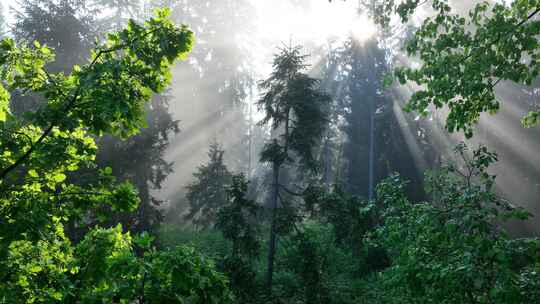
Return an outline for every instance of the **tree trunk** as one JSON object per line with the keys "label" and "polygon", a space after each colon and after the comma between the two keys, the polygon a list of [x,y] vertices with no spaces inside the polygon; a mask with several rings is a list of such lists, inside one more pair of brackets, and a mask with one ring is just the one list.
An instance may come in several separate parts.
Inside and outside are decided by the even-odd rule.
{"label": "tree trunk", "polygon": [[331,184],[333,180],[333,166],[332,153],[330,140],[329,135],[325,141],[323,154],[324,162],[323,182],[327,185]]}
{"label": "tree trunk", "polygon": [[[273,166],[273,192],[271,204],[271,224],[269,244],[268,248],[267,273],[267,289],[268,295],[272,295],[272,283],[274,260],[277,239],[276,226],[276,212],[278,207],[279,191],[279,173],[281,165],[285,162],[285,158],[284,160],[274,161]],[[283,152],[285,156],[288,156],[289,131],[290,125],[291,107],[288,107],[285,111],[286,114],[284,132],[284,141]]]}
{"label": "tree trunk", "polygon": [[370,102],[370,109],[369,107],[370,115],[370,127],[369,150],[369,180],[368,199],[371,201],[374,197],[374,178],[375,146],[375,103],[376,99],[372,98]]}
{"label": "tree trunk", "polygon": [[272,282],[273,274],[274,258],[276,246],[276,213],[278,205],[279,193],[279,171],[280,167],[278,163],[273,163],[273,190],[270,207],[271,211],[271,225],[269,243],[268,248],[267,271],[266,283],[267,287],[267,291],[269,295],[272,293]]}

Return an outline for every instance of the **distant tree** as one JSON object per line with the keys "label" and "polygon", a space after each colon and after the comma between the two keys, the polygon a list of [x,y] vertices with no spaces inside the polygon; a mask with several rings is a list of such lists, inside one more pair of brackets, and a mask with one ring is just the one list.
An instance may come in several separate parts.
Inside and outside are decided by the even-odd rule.
{"label": "distant tree", "polygon": [[335,182],[343,185],[346,192],[367,198],[373,198],[375,185],[384,178],[396,172],[414,182],[410,187],[410,192],[415,198],[423,199],[423,191],[421,173],[409,149],[403,149],[406,144],[406,135],[400,126],[395,111],[396,106],[388,93],[383,90],[383,77],[389,68],[386,62],[386,54],[375,39],[360,42],[351,38],[330,53],[324,72],[323,81],[325,87],[335,100],[335,117],[332,119],[330,129],[336,133],[330,141],[331,149],[325,144],[325,152],[337,160],[327,172],[333,169],[339,173]]}
{"label": "distant tree", "polygon": [[290,267],[298,276],[303,286],[305,303],[314,304],[320,304],[331,303],[330,292],[327,280],[329,264],[332,257],[328,252],[328,248],[333,246],[331,242],[320,242],[320,239],[325,233],[307,226],[303,232],[295,235],[293,239],[297,253],[296,259],[293,259],[294,263],[291,263]]}
{"label": "distant tree", "polygon": [[[260,124],[270,123],[276,137],[266,145],[261,153],[261,161],[272,163],[272,193],[270,202],[271,222],[267,266],[267,290],[271,294],[275,250],[278,227],[278,208],[286,210],[285,206],[280,206],[280,190],[286,189],[280,182],[280,170],[282,166],[296,161],[307,170],[316,170],[317,162],[312,151],[322,138],[326,124],[327,114],[324,110],[330,101],[330,97],[318,88],[318,80],[311,77],[304,73],[308,65],[305,64],[306,55],[301,55],[301,47],[290,47],[284,48],[274,57],[273,70],[269,78],[259,83],[263,94],[258,103],[258,107],[265,115]],[[285,218],[292,218],[288,214]]]}
{"label": "distant tree", "polygon": [[105,25],[106,28],[110,30],[112,29],[116,30],[121,27],[128,22],[130,18],[137,19],[142,16],[141,0],[92,0],[93,5],[97,8],[103,10],[111,10],[113,11],[112,15],[106,18],[101,20],[101,23]]}
{"label": "distant tree", "polygon": [[207,164],[199,166],[196,172],[193,173],[194,181],[186,187],[187,191],[186,195],[189,205],[189,211],[185,218],[191,220],[195,225],[203,227],[204,229],[212,227],[215,223],[217,218],[217,214],[220,208],[226,205],[227,201],[227,188],[231,185],[232,175],[228,170],[223,159],[225,152],[215,140],[210,146],[208,154],[209,160]]}
{"label": "distant tree", "polygon": [[322,222],[331,224],[334,228],[334,231],[337,244],[358,251],[361,242],[367,232],[375,227],[377,217],[376,212],[376,208],[373,203],[363,200],[344,191],[338,186],[334,186],[331,190],[325,187],[313,186],[305,193],[304,197],[308,211]]}
{"label": "distant tree", "polygon": [[236,258],[241,256],[249,258],[257,257],[260,246],[257,236],[257,224],[253,222],[259,211],[259,205],[254,201],[246,198],[248,187],[248,182],[243,174],[232,176],[232,183],[227,190],[227,202],[218,212],[216,224],[216,228],[221,231],[225,238],[231,241],[232,245],[231,257]]}
{"label": "distant tree", "polygon": [[[173,10],[173,16],[176,21],[189,24],[193,29],[198,41],[205,41],[195,47],[190,60],[182,69],[190,68],[192,73],[182,73],[182,81],[189,82],[190,86],[175,86],[175,94],[190,99],[196,103],[195,107],[180,105],[177,109],[184,111],[178,115],[185,125],[192,124],[194,128],[186,129],[185,133],[179,135],[179,139],[200,138],[202,142],[211,141],[213,137],[219,138],[222,145],[226,152],[225,159],[231,171],[246,172],[249,168],[249,143],[248,139],[249,127],[247,101],[256,98],[249,88],[256,86],[254,78],[255,73],[247,43],[254,28],[254,6],[250,0],[194,1],[150,0],[151,6],[170,6]],[[177,166],[191,171],[200,161],[191,155],[176,155],[185,160]]]}
{"label": "distant tree", "polygon": [[[74,65],[82,64],[89,55],[89,51],[92,46],[97,30],[95,26],[94,12],[88,9],[83,1],[55,0],[51,1],[37,0],[24,0],[19,2],[20,8],[15,11],[12,33],[14,38],[17,42],[30,44],[35,40],[54,49],[56,54],[55,58],[44,67],[50,73],[62,72],[69,73]],[[20,91],[12,92],[11,104],[13,113],[17,115],[29,111],[34,111],[46,102],[36,94]]]}
{"label": "distant tree", "polygon": [[129,213],[118,214],[109,220],[111,226],[121,223],[131,231],[137,232],[150,231],[157,231],[158,225],[163,221],[163,216],[158,207],[162,202],[151,194],[151,189],[160,189],[164,181],[171,172],[173,163],[164,159],[165,152],[169,145],[170,136],[179,133],[178,121],[172,118],[168,107],[171,96],[165,92],[154,96],[146,108],[146,127],[142,128],[138,134],[126,140],[122,140],[115,137],[107,136],[98,141],[100,149],[97,155],[96,162],[100,168],[109,167],[113,169],[113,174],[119,179],[132,181],[138,190],[141,201],[137,210]]}
{"label": "distant tree", "polygon": [[223,265],[224,269],[229,275],[232,289],[240,300],[244,303],[249,301],[253,302],[257,288],[256,284],[256,277],[253,265],[260,252],[260,241],[258,235],[261,226],[257,223],[257,218],[260,213],[260,206],[254,201],[246,198],[248,188],[248,184],[244,175],[240,174],[232,176],[232,184],[227,190],[227,203],[219,211],[217,215],[216,228],[223,234],[224,238],[232,243],[232,252],[224,258]]}
{"label": "distant tree", "polygon": [[69,72],[72,66],[82,63],[88,57],[90,48],[93,46],[98,30],[96,26],[96,15],[98,11],[93,10],[87,5],[86,1],[80,0],[23,0],[19,2],[21,8],[16,11],[14,18],[13,34],[16,40],[28,42],[38,41],[54,49],[56,54],[55,61],[47,65],[49,72]]}

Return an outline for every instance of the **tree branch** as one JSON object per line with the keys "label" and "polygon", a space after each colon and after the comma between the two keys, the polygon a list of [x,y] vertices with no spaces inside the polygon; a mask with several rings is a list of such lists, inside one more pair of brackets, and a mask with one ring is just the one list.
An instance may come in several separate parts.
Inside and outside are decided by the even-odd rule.
{"label": "tree branch", "polygon": [[[53,129],[61,123],[64,116],[56,121],[51,122],[47,128],[38,139],[25,153],[12,164],[7,167],[0,172],[0,181],[4,180],[7,175],[28,160],[31,155],[35,150],[38,145],[42,144],[43,141],[49,136]],[[148,31],[145,35],[141,37],[137,37],[131,41],[121,45],[116,46],[106,49],[100,49],[88,67],[90,68],[94,66],[102,55],[113,52],[126,47],[140,39],[157,31],[159,29],[155,29],[151,31]],[[79,95],[82,88],[82,84],[79,84],[72,98],[68,103],[62,113],[67,113],[74,107]]]}

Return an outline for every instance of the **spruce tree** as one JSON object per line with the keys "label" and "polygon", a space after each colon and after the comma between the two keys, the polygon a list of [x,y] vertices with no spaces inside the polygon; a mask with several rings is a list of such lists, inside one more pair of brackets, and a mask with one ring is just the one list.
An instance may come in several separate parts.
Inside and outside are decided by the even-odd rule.
{"label": "spruce tree", "polygon": [[186,197],[189,203],[189,212],[184,218],[191,220],[195,225],[200,226],[205,229],[213,226],[217,218],[218,210],[226,204],[227,200],[227,188],[231,183],[232,175],[229,171],[224,163],[224,151],[217,142],[213,142],[210,146],[208,154],[209,160],[207,164],[201,165],[193,175],[194,180],[191,184],[187,186],[187,192]]}
{"label": "spruce tree", "polygon": [[67,0],[22,0],[20,3],[20,8],[15,15],[15,23],[13,27],[13,34],[17,41],[22,42],[28,42],[37,41],[54,49],[56,54],[55,61],[47,65],[48,72],[62,72],[66,73],[70,71],[73,65],[80,65],[89,56],[89,51],[94,44],[98,29],[95,25],[98,11],[92,9],[83,1],[79,0],[75,1]]}
{"label": "spruce tree", "polygon": [[256,274],[254,270],[254,262],[259,255],[260,247],[260,242],[259,237],[260,227],[257,223],[257,217],[261,207],[253,200],[247,198],[248,184],[245,175],[240,174],[232,176],[232,184],[227,190],[227,204],[219,210],[217,217],[216,227],[222,234],[224,238],[230,241],[232,248],[231,252],[222,260],[223,268],[229,275],[232,289],[243,303],[248,302],[253,300],[256,287]]}
{"label": "spruce tree", "polygon": [[308,66],[305,62],[308,55],[303,55],[299,46],[282,48],[274,58],[273,71],[267,80],[260,82],[260,87],[264,94],[258,102],[259,109],[264,112],[265,116],[260,124],[270,124],[275,135],[271,142],[265,145],[261,154],[261,161],[272,163],[272,192],[270,204],[271,216],[271,224],[267,264],[267,284],[268,292],[271,293],[275,250],[278,226],[277,220],[280,203],[280,188],[285,188],[280,182],[280,170],[285,165],[297,162],[306,170],[315,171],[318,164],[313,152],[315,146],[321,141],[325,129],[328,113],[323,109],[327,109],[330,98],[327,94],[319,89],[319,80],[308,76],[305,72]]}
{"label": "spruce tree", "polygon": [[105,8],[113,11],[112,15],[102,21],[106,28],[111,29],[116,29],[120,28],[127,23],[130,18],[136,19],[136,17],[141,16],[141,0],[93,0],[94,7],[101,9]]}

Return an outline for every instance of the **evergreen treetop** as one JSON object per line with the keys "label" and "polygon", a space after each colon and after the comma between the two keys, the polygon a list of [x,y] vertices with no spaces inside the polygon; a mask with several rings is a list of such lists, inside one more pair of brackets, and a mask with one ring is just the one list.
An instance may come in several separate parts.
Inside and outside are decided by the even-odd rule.
{"label": "evergreen treetop", "polygon": [[210,145],[208,153],[209,158],[208,163],[198,167],[197,171],[193,173],[194,181],[186,187],[187,191],[186,197],[189,203],[189,211],[185,218],[192,220],[194,224],[207,228],[214,226],[219,208],[225,205],[227,201],[227,187],[231,184],[232,175],[229,171],[224,163],[223,157],[225,152],[215,140]]}

